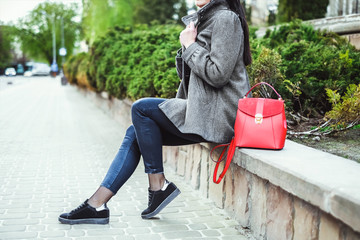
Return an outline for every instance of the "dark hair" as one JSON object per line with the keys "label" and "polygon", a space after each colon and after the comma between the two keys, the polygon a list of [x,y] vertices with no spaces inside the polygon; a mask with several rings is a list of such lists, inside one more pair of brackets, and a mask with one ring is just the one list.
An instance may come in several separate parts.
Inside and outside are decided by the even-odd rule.
{"label": "dark hair", "polygon": [[231,10],[237,14],[239,16],[243,30],[244,34],[244,50],[243,59],[246,66],[252,63],[252,58],[250,49],[249,36],[249,31],[246,19],[245,12],[240,2],[240,0],[226,0]]}

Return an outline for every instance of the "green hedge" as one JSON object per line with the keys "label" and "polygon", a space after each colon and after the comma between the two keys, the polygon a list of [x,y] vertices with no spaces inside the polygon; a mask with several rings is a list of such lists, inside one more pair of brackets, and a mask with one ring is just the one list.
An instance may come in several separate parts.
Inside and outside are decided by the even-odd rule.
{"label": "green hedge", "polygon": [[94,42],[90,50],[89,65],[87,73],[88,80],[93,87],[100,91],[106,91],[111,95],[121,99],[127,97],[135,100],[142,97],[152,96],[165,97],[174,97],[179,83],[179,79],[176,74],[174,57],[179,46],[178,37],[182,27],[175,25],[157,25],[153,26],[141,25],[134,27],[117,27],[110,31],[103,37]]}
{"label": "green hedge", "polygon": [[[303,114],[314,115],[323,115],[331,108],[331,104],[328,102],[325,89],[337,90],[339,94],[345,93],[348,84],[360,84],[360,52],[351,45],[343,38],[333,33],[316,31],[311,26],[298,21],[293,22],[279,26],[273,31],[268,31],[264,37],[259,39],[255,36],[255,29],[251,27],[251,45],[253,57],[253,64],[248,67],[251,84],[260,81],[265,81],[274,85],[286,101],[287,109],[291,111],[298,111]],[[180,46],[178,36],[184,27],[175,25],[139,25],[134,27],[116,27],[94,42],[87,56],[70,58],[67,63],[70,70],[76,72],[80,59],[87,64],[87,79],[90,85],[97,91],[106,91],[111,95],[121,99],[127,97],[134,100],[143,97],[153,96],[168,98],[175,96],[177,87],[180,82],[176,74],[174,58],[177,50]]]}
{"label": "green hedge", "polygon": [[350,84],[360,84],[360,51],[355,49],[346,39],[331,32],[321,31],[317,31],[310,25],[305,24],[298,20],[287,24],[279,26],[273,31],[268,31],[264,38],[251,40],[254,59],[255,64],[263,59],[258,57],[265,47],[279,54],[281,58],[278,62],[278,68],[283,76],[279,77],[276,72],[273,78],[267,80],[273,83],[287,101],[288,107],[292,110],[313,115],[319,113],[322,115],[332,107],[327,98],[325,89],[337,90],[342,95]]}

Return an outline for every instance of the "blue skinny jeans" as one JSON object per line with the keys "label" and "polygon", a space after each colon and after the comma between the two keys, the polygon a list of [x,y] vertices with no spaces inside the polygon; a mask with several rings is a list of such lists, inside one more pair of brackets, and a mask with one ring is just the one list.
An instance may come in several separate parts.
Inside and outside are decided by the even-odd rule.
{"label": "blue skinny jeans", "polygon": [[157,106],[166,99],[154,98],[144,98],[135,102],[131,108],[132,120],[133,125],[128,128],[120,148],[113,161],[101,185],[116,194],[122,186],[131,176],[135,170],[142,155],[145,168],[145,173],[151,174],[162,173],[164,172],[163,168],[162,145],[171,146],[187,145],[206,141],[201,136],[194,134],[185,134],[180,132],[175,126],[164,114]]}

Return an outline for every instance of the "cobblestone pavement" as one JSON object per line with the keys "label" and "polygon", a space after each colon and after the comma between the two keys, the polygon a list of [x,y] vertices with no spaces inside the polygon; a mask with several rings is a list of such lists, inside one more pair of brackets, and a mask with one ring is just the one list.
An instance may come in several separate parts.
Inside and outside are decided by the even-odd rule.
{"label": "cobblestone pavement", "polygon": [[156,219],[144,220],[139,216],[147,203],[147,177],[144,173],[144,168],[141,163],[132,177],[108,204],[111,216],[109,225],[64,225],[59,223],[57,219],[60,213],[71,210],[83,202],[99,185],[119,147],[127,126],[122,126],[89,102],[71,86],[60,86],[60,78],[28,78],[29,83],[10,86],[0,92],[0,239],[145,239],[149,240],[154,239],[248,239],[236,230],[237,223],[229,218],[224,211],[215,207],[211,201],[200,196],[167,169],[167,178],[175,182],[182,192]]}

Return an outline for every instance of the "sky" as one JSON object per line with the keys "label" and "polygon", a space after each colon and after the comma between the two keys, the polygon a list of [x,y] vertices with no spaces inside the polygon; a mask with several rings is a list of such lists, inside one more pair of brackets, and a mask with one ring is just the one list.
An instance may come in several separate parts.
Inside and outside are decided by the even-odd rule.
{"label": "sky", "polygon": [[65,4],[76,3],[80,4],[81,6],[81,0],[0,0],[0,21],[4,23],[9,23],[10,21],[14,23],[20,18],[24,17],[25,16],[31,11],[39,4],[43,2],[61,2]]}
{"label": "sky", "polygon": [[[27,13],[34,9],[39,3],[46,2],[46,1],[51,2],[61,2],[65,4],[70,3],[77,3],[81,5],[82,0],[0,0],[0,21],[6,24],[10,22],[16,23],[18,19],[23,17],[27,15]],[[191,5],[194,3],[194,0],[187,0],[188,4]]]}

